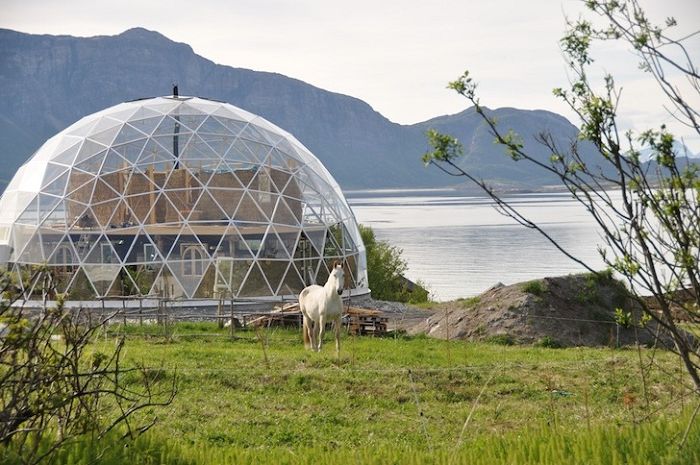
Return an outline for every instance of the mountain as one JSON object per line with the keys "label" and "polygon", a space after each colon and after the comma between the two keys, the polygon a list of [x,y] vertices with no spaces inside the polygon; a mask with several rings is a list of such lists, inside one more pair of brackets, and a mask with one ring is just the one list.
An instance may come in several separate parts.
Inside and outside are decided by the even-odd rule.
{"label": "mountain", "polygon": [[[16,170],[46,139],[86,115],[121,102],[139,98],[170,94],[172,81],[179,84],[180,93],[225,101],[262,116],[293,134],[319,158],[344,188],[433,187],[453,185],[456,181],[434,168],[426,169],[419,159],[427,147],[425,131],[432,127],[453,134],[465,143],[465,156],[461,163],[486,179],[509,185],[536,187],[553,181],[523,164],[510,161],[492,141],[485,125],[473,109],[412,125],[400,125],[390,121],[359,99],[327,91],[282,75],[220,65],[195,54],[190,46],[172,41],[156,32],[136,27],[118,35],[83,38],[68,36],[35,35],[0,29],[0,144],[3,172],[0,176],[1,190]],[[543,130],[550,130],[561,144],[576,136],[576,128],[562,117],[550,112],[500,108],[492,112],[504,128],[512,128],[524,137],[526,147],[537,148],[533,136]]]}

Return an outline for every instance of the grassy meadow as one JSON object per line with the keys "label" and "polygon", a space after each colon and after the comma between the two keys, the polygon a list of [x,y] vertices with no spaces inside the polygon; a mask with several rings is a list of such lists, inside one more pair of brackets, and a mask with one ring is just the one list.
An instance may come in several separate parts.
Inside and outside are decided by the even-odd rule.
{"label": "grassy meadow", "polygon": [[157,410],[158,424],[128,447],[113,438],[83,442],[63,449],[55,463],[88,463],[97,456],[101,463],[217,464],[222,463],[466,463],[472,464],[517,463],[636,463],[665,464],[700,463],[700,424],[689,429],[683,448],[679,448],[698,398],[690,393],[682,367],[671,353],[649,349],[574,348],[562,349],[437,340],[424,337],[344,337],[339,360],[328,334],[321,354],[304,350],[299,332],[283,329],[236,332],[234,337],[208,323],[180,323],[165,337],[157,325],[113,327],[94,344],[94,351],[114,343],[115,333],[127,333],[124,365],[146,365],[166,384],[177,376],[178,393],[172,405]]}

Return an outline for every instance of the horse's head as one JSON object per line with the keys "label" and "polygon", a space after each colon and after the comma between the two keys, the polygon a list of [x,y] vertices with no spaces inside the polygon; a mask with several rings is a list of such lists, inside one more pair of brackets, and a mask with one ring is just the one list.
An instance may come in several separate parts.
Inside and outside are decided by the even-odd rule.
{"label": "horse's head", "polygon": [[331,272],[330,276],[336,279],[336,290],[338,295],[342,295],[345,279],[344,274],[344,270],[342,264],[338,262],[334,262],[333,269]]}

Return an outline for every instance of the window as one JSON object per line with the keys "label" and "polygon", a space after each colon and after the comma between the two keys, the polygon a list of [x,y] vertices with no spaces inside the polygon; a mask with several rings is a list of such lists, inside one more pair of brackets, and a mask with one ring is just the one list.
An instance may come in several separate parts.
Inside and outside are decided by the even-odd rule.
{"label": "window", "polygon": [[116,262],[113,249],[109,243],[102,243],[100,245],[101,257],[102,263],[111,263]]}
{"label": "window", "polygon": [[204,257],[200,245],[196,244],[181,244],[182,268],[182,272],[183,276],[201,276],[203,273],[203,263]]}

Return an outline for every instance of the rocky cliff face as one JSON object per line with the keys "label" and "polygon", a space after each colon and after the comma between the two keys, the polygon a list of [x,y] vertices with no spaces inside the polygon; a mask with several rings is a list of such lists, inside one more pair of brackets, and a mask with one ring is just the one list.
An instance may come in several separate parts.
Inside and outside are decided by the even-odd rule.
{"label": "rocky cliff face", "polygon": [[[0,190],[9,181],[17,168],[48,138],[83,116],[126,100],[169,94],[171,82],[178,82],[181,93],[226,101],[260,115],[292,133],[320,159],[344,188],[433,187],[454,184],[455,180],[434,169],[425,169],[419,158],[427,148],[424,133],[431,126],[454,134],[465,143],[464,165],[485,178],[526,187],[535,187],[548,181],[521,164],[513,163],[505,157],[473,110],[409,126],[394,124],[359,99],[326,91],[282,75],[218,65],[194,53],[188,45],[174,42],[155,32],[137,28],[118,35],[86,38],[26,34],[8,30],[0,30],[0,145],[0,156],[5,170],[0,175]],[[504,125],[522,134],[530,145],[532,135],[546,129],[554,131],[561,140],[576,136],[576,129],[562,117],[548,112],[500,109],[494,111]]]}

